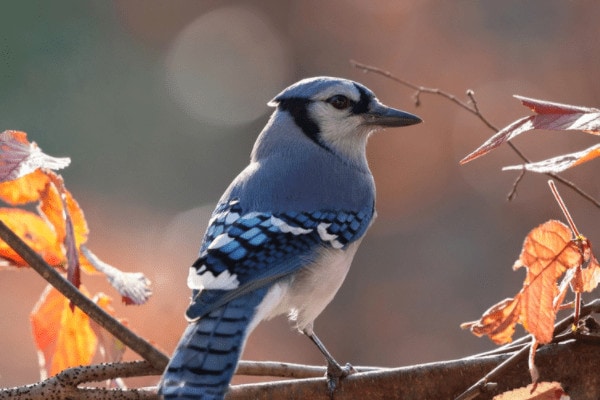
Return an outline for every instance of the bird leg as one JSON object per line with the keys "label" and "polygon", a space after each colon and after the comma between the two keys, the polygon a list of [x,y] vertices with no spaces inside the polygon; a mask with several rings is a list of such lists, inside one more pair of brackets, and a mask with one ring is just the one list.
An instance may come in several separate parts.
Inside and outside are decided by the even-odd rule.
{"label": "bird leg", "polygon": [[357,372],[349,362],[343,367],[336,361],[321,341],[312,330],[304,330],[303,333],[316,345],[327,361],[327,371],[326,375],[328,382],[328,390],[332,399],[335,391],[339,385],[340,380],[353,373]]}

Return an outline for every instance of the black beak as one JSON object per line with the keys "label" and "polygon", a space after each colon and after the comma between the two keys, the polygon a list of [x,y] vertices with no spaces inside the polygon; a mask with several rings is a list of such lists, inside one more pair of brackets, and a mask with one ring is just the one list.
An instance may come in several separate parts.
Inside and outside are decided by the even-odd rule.
{"label": "black beak", "polygon": [[365,119],[364,125],[387,127],[398,127],[414,125],[422,122],[422,119],[415,115],[403,111],[388,107],[380,103],[370,107],[370,110],[363,114]]}

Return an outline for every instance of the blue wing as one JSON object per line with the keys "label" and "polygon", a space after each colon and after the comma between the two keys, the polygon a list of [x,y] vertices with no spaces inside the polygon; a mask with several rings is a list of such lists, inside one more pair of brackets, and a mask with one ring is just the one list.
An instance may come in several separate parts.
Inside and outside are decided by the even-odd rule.
{"label": "blue wing", "polygon": [[234,199],[217,207],[210,222],[201,249],[200,257],[191,267],[188,284],[194,291],[192,301],[186,313],[187,319],[196,320],[236,298],[266,285],[290,274],[313,261],[318,254],[317,249],[322,246],[343,249],[350,243],[363,236],[371,221],[373,214],[373,206],[363,210],[321,210],[309,212],[282,212],[278,213],[256,212],[244,212],[238,201]]}
{"label": "blue wing", "polygon": [[161,394],[167,399],[181,398],[215,400],[222,400],[240,357],[249,329],[253,322],[259,306],[267,294],[271,284],[290,275],[316,260],[323,248],[343,249],[363,236],[371,222],[374,212],[372,204],[360,210],[328,209],[299,212],[258,212],[244,209],[236,198],[219,205],[213,214],[201,248],[200,256],[190,269],[188,284],[193,290],[192,301],[185,314],[190,322],[179,343],[159,385]]}

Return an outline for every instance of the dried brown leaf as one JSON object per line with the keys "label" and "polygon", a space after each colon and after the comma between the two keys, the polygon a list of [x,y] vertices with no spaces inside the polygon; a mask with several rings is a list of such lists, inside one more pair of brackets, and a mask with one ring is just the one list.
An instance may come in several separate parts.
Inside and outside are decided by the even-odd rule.
{"label": "dried brown leaf", "polygon": [[525,170],[538,173],[559,173],[567,169],[577,166],[600,156],[600,143],[582,151],[562,155],[534,163],[508,166],[502,168],[503,171],[512,170]]}
{"label": "dried brown leaf", "polygon": [[459,164],[464,164],[486,154],[490,151],[511,140],[517,136],[525,132],[538,129],[553,130],[580,130],[596,135],[600,134],[600,109],[569,105],[524,97],[515,95],[515,97],[537,114],[519,119],[510,124],[498,132],[485,142],[481,146],[461,160]]}
{"label": "dried brown leaf", "polygon": [[67,158],[57,158],[49,156],[42,152],[35,142],[28,142],[26,132],[8,130],[0,133],[0,182],[12,180],[19,178],[32,172],[39,168],[56,169],[61,169],[69,165],[71,159]]}
{"label": "dried brown leaf", "polygon": [[515,121],[498,132],[485,142],[481,146],[465,157],[460,162],[461,165],[469,162],[486,154],[492,150],[507,142],[522,133],[533,129],[532,120],[534,116],[528,116]]}

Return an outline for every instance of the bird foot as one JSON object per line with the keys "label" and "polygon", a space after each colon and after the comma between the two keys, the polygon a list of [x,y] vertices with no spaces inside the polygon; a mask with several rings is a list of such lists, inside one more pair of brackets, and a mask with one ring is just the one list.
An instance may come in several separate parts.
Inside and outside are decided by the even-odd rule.
{"label": "bird foot", "polygon": [[329,394],[330,398],[333,399],[335,391],[338,389],[341,380],[357,371],[353,367],[349,362],[343,367],[336,363],[328,363],[327,370],[326,374]]}

